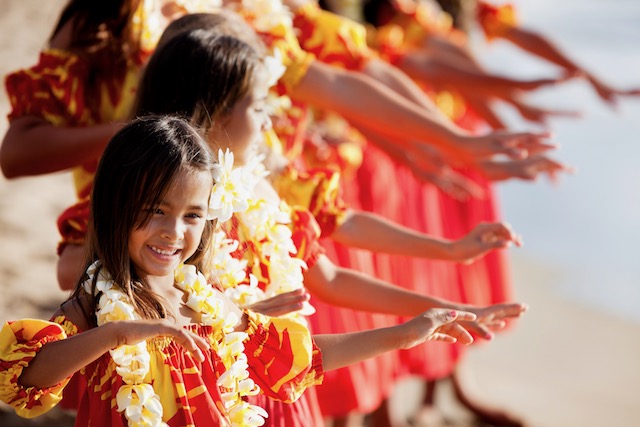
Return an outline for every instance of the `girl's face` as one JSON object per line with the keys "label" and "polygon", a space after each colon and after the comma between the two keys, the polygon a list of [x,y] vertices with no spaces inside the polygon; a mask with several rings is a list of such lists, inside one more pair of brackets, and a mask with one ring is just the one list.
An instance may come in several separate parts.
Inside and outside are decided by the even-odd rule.
{"label": "girl's face", "polygon": [[212,175],[206,171],[182,171],[177,176],[158,207],[146,207],[154,210],[149,222],[141,228],[133,230],[129,237],[128,247],[130,256],[140,277],[159,276],[173,276],[176,267],[194,254],[200,242],[205,225],[209,199],[212,187]]}
{"label": "girl's face", "polygon": [[266,110],[266,100],[268,92],[266,80],[257,73],[252,86],[248,93],[233,106],[232,111],[223,116],[209,132],[207,138],[210,146],[218,148],[228,148],[234,153],[235,163],[244,164],[255,154],[263,141],[263,132],[271,127],[271,121]]}

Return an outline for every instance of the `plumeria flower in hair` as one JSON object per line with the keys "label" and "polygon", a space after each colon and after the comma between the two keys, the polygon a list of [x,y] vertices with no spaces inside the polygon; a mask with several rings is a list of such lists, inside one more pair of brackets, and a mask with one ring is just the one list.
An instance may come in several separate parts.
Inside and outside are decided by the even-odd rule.
{"label": "plumeria flower in hair", "polygon": [[218,156],[218,161],[214,171],[214,184],[209,204],[207,219],[217,219],[221,222],[228,221],[234,212],[242,212],[248,208],[248,200],[251,195],[249,190],[244,183],[242,175],[243,173],[241,168],[233,169],[234,157],[232,152],[227,148],[225,152],[219,149]]}
{"label": "plumeria flower in hair", "polygon": [[266,72],[267,79],[267,83],[268,87],[274,86],[280,79],[284,75],[286,68],[283,63],[282,58],[281,52],[277,49],[275,49],[272,55],[266,56],[263,58],[263,62]]}

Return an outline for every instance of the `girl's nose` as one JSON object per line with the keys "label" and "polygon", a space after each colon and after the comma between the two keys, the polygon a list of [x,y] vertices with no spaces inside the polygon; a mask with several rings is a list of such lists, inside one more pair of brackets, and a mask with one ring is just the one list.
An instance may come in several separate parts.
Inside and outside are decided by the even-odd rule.
{"label": "girl's nose", "polygon": [[177,241],[181,240],[184,236],[184,225],[182,221],[178,218],[167,218],[163,225],[162,233],[162,237],[168,240],[173,241]]}

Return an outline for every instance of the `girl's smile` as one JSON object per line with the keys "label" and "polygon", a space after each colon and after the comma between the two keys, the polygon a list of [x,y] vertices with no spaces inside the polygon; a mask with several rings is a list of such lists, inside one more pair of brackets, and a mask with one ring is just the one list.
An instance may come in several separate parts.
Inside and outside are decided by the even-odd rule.
{"label": "girl's smile", "polygon": [[131,258],[139,275],[143,277],[154,276],[165,276],[173,278],[173,272],[178,265],[186,260],[196,251],[205,225],[208,206],[208,200],[211,192],[212,178],[209,172],[195,172],[186,170],[179,173],[158,207],[152,208],[153,212],[147,224],[131,232],[128,245]]}

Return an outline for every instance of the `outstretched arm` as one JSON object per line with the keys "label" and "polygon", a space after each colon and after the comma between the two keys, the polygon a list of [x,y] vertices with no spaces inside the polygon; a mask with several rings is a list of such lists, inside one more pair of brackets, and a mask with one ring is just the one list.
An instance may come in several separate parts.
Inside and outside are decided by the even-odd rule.
{"label": "outstretched arm", "polygon": [[574,61],[554,43],[542,34],[525,28],[518,27],[514,27],[501,36],[523,49],[535,55],[545,59],[565,69],[570,74],[584,76],[598,94],[602,100],[608,103],[612,106],[615,106],[618,96],[636,96],[640,95],[640,88],[626,89],[617,89],[607,84],[601,80],[592,73],[579,65]]}
{"label": "outstretched arm", "polygon": [[[464,237],[458,240],[451,240],[433,237],[402,226],[372,213],[357,211],[349,211],[344,222],[332,233],[331,238],[345,245],[370,250],[376,252],[462,262],[472,262],[492,250],[506,247],[513,243],[520,246],[521,240],[506,223],[480,224]],[[376,236],[374,240],[369,237]]]}
{"label": "outstretched arm", "polygon": [[406,141],[420,141],[433,145],[451,157],[469,163],[497,154],[504,154],[516,158],[525,157],[530,150],[549,149],[554,147],[542,141],[548,137],[548,133],[514,132],[498,132],[480,136],[470,135],[449,121],[434,109],[429,110],[405,98],[371,78],[360,73],[347,71],[316,62],[309,67],[308,73],[294,89],[291,96],[300,101],[339,113],[356,126]]}
{"label": "outstretched arm", "polygon": [[469,332],[458,322],[473,321],[476,316],[470,313],[444,309],[432,309],[403,324],[391,327],[351,333],[324,335],[314,335],[314,340],[323,353],[323,370],[328,371],[340,368],[381,354],[388,351],[402,349],[408,349],[427,341],[459,342],[465,344],[471,343],[473,339]]}
{"label": "outstretched arm", "polygon": [[533,181],[542,175],[546,175],[553,181],[557,180],[560,173],[567,173],[571,174],[575,172],[574,168],[543,155],[539,155],[520,160],[498,161],[491,160],[480,163],[479,167],[486,177],[493,181],[502,181],[510,179],[519,179],[527,181]]}
{"label": "outstretched arm", "polygon": [[452,60],[436,56],[431,56],[428,52],[421,50],[416,50],[405,53],[399,64],[400,68],[414,79],[440,87],[454,87],[464,94],[470,93],[477,94],[487,97],[510,93],[515,90],[522,91],[532,91],[542,87],[556,84],[566,80],[566,77],[556,77],[527,80],[520,80],[502,76],[490,74],[465,62],[458,60]]}
{"label": "outstretched arm", "polygon": [[58,127],[41,118],[33,116],[25,116],[12,121],[0,148],[0,164],[3,173],[8,179],[23,176],[38,175],[62,171],[100,157],[108,141],[122,125],[113,123],[82,127]]}
{"label": "outstretched arm", "polygon": [[[180,327],[165,320],[145,320],[112,322],[99,326],[65,339],[45,344],[22,372],[19,381],[21,385],[26,387],[47,388],[59,383],[73,374],[100,357],[109,350],[125,344],[131,345],[156,336],[166,336],[174,339],[192,353],[193,357],[200,361],[205,360],[202,352],[209,349],[208,343],[200,337]],[[64,315],[77,325],[86,324],[79,308],[70,311],[59,311],[56,315]]]}
{"label": "outstretched arm", "polygon": [[[493,314],[490,320],[492,325],[503,317],[517,317],[527,309],[525,305],[517,303],[479,307],[455,303],[446,300],[418,294],[356,271],[335,266],[327,257],[321,256],[316,265],[305,273],[305,285],[314,296],[330,304],[358,310],[402,316],[415,316],[431,308],[442,308],[469,311],[481,309]],[[473,327],[479,336],[488,338],[492,336],[486,325],[474,323]],[[490,319],[487,315],[483,319]]]}

